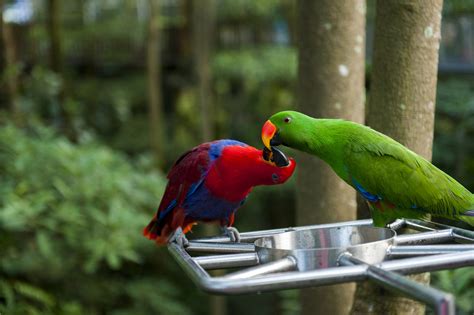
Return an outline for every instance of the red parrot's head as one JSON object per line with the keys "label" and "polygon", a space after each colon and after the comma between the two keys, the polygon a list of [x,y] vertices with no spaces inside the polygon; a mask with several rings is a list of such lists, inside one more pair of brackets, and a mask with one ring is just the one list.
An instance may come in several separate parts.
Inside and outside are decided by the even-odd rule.
{"label": "red parrot's head", "polygon": [[231,165],[234,173],[233,177],[236,181],[240,181],[249,186],[282,184],[288,180],[294,172],[297,163],[292,158],[288,158],[279,150],[273,147],[269,151],[268,149],[260,150],[250,146],[238,147],[226,148],[224,151],[223,160],[226,160],[226,165]]}
{"label": "red parrot's head", "polygon": [[[281,151],[272,146],[270,150],[265,147],[261,152],[261,156],[259,159],[263,161],[264,164],[261,166],[261,170],[262,180],[264,181],[263,185],[269,185],[280,184],[285,182],[291,177],[294,172],[296,165],[296,161],[292,158],[287,158],[285,154]],[[271,181],[269,180],[269,176],[271,176]]]}
{"label": "red parrot's head", "polygon": [[287,181],[294,172],[297,163],[291,158],[288,159],[281,151],[271,148],[271,158],[268,150],[260,150],[251,146],[232,145],[224,148],[220,156],[209,171],[207,178],[206,184],[214,193],[227,200],[240,200],[246,197],[254,186],[263,185],[274,185],[281,184]]}

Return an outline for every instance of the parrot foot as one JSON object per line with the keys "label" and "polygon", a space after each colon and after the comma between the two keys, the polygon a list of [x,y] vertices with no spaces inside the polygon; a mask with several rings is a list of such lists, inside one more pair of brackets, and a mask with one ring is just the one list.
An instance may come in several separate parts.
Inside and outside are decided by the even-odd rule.
{"label": "parrot foot", "polygon": [[181,227],[179,227],[170,238],[169,242],[175,242],[180,246],[183,248],[185,248],[189,246],[189,242],[184,233]]}
{"label": "parrot foot", "polygon": [[241,237],[239,231],[234,227],[224,227],[224,234],[229,237],[231,242],[238,243],[240,243],[241,239]]}
{"label": "parrot foot", "polygon": [[387,228],[389,228],[393,230],[397,230],[404,227],[406,225],[406,221],[403,219],[397,219],[391,223],[387,224]]}
{"label": "parrot foot", "polygon": [[183,233],[177,240],[178,244],[182,247],[185,248],[189,246],[189,242],[185,235]]}

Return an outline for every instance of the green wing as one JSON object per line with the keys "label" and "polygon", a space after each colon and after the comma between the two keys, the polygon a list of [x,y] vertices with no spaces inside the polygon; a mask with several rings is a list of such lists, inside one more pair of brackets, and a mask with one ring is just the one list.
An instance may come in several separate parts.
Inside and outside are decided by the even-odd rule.
{"label": "green wing", "polygon": [[414,210],[452,218],[462,214],[470,209],[474,204],[474,195],[472,194],[454,179],[437,168],[420,156],[409,150],[397,142],[379,133],[371,133],[370,135],[364,134],[356,135],[347,143],[344,155],[344,163],[351,178],[356,180],[363,188],[372,194],[376,195],[393,204],[399,209]]}

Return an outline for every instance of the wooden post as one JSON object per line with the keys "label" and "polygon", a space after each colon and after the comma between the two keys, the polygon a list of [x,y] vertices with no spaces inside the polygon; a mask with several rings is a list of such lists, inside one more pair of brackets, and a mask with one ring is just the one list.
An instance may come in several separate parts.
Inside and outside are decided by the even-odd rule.
{"label": "wooden post", "polygon": [[[367,114],[367,122],[369,126],[395,139],[429,160],[431,159],[433,137],[438,58],[438,52],[440,41],[440,32],[442,0],[417,1],[399,0],[377,0],[376,13],[372,87]],[[394,295],[369,282],[358,284],[352,314],[424,314],[425,306],[421,303]],[[411,277],[411,278],[423,283],[429,283],[429,272]]]}
{"label": "wooden post", "polygon": [[[364,82],[365,70],[365,0],[299,0],[297,20],[299,59],[297,96],[299,110],[314,117],[342,118],[363,123],[365,94]],[[302,225],[354,220],[356,216],[356,192],[346,184],[322,161],[306,154],[299,154],[297,174],[297,224]],[[301,290],[302,314],[346,314],[350,311],[354,289],[353,283]]]}

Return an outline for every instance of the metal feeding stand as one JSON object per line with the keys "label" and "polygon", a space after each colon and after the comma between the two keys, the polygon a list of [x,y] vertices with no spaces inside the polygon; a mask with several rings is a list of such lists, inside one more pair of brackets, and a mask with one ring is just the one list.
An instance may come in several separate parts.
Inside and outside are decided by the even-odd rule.
{"label": "metal feeding stand", "polygon": [[[436,314],[455,314],[454,299],[452,295],[410,280],[401,275],[456,268],[474,265],[474,231],[426,221],[402,219],[395,222],[388,228],[374,228],[371,220],[363,220],[329,224],[248,232],[241,234],[241,243],[231,243],[228,237],[216,237],[193,240],[183,246],[182,235],[178,233],[168,245],[169,250],[188,275],[198,287],[207,292],[217,294],[242,294],[327,285],[356,281],[370,280],[384,287],[425,303],[433,308]],[[206,270],[240,268],[221,277],[211,277]],[[396,234],[404,227],[419,231],[412,234]]]}

